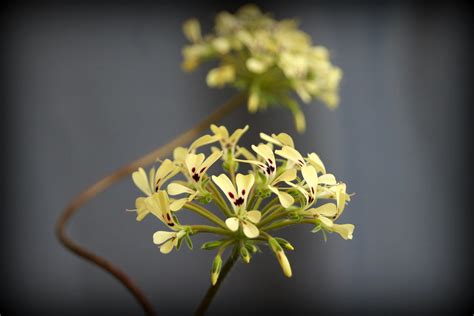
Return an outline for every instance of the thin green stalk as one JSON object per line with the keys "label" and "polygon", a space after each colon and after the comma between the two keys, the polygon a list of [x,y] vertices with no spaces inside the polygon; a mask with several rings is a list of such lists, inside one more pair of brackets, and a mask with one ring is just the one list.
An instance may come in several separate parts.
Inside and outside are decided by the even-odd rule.
{"label": "thin green stalk", "polygon": [[262,216],[266,215],[266,214],[270,209],[272,206],[276,204],[279,200],[279,199],[280,198],[276,197],[273,199],[265,205],[265,207],[261,210],[262,212]]}
{"label": "thin green stalk", "polygon": [[201,233],[211,233],[224,235],[229,236],[233,236],[234,234],[233,232],[216,227],[205,225],[191,225],[189,226],[192,230],[193,235],[194,234]]}
{"label": "thin green stalk", "polygon": [[211,285],[208,290],[195,313],[196,316],[203,316],[206,312],[209,307],[219,288],[222,283],[234,265],[237,261],[239,256],[238,253],[238,247],[234,247],[233,251],[227,260],[220,273],[217,281],[215,285]]}
{"label": "thin green stalk", "polygon": [[258,197],[256,201],[252,208],[252,209],[257,210],[258,210],[258,209],[260,205],[263,200],[263,198],[262,197]]}
{"label": "thin green stalk", "polygon": [[289,226],[297,224],[305,223],[308,224],[316,224],[315,220],[313,219],[308,219],[300,221],[290,220],[284,220],[277,222],[271,224],[271,225],[264,227],[261,228],[261,230],[269,231],[272,230],[278,229]]}
{"label": "thin green stalk", "polygon": [[271,222],[276,219],[283,214],[284,214],[285,209],[283,207],[279,207],[270,215],[259,223],[258,222],[258,227],[262,227],[267,224]]}
{"label": "thin green stalk", "polygon": [[184,206],[184,208],[186,208],[204,217],[218,225],[225,229],[227,229],[227,228],[224,222],[218,217],[206,209],[199,205],[189,202],[187,202]]}

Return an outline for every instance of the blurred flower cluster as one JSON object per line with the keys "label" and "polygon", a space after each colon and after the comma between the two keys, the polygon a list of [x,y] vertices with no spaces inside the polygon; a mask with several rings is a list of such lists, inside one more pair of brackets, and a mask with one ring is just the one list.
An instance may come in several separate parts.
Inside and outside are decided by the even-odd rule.
{"label": "blurred flower cluster", "polygon": [[199,22],[195,19],[187,20],[183,26],[184,33],[191,44],[184,47],[183,52],[184,59],[183,68],[188,71],[194,70],[202,62],[210,60],[218,60],[219,66],[210,70],[207,75],[207,84],[212,87],[221,87],[228,84],[248,93],[248,110],[252,113],[272,105],[281,105],[288,108],[293,113],[297,130],[301,132],[305,130],[305,118],[298,103],[292,96],[294,91],[305,103],[318,99],[332,109],[339,104],[338,88],[342,75],[341,69],[331,64],[328,50],[321,46],[313,46],[309,35],[299,29],[297,21],[289,19],[278,21],[263,13],[255,5],[247,5],[242,7],[234,14],[225,11],[218,14],[215,20],[214,32],[203,36]]}
{"label": "blurred flower cluster", "polygon": [[[291,137],[284,133],[268,135],[261,132],[262,142],[248,149],[238,145],[241,136],[248,130],[248,126],[230,133],[225,126],[210,125],[212,133],[198,138],[187,148],[179,147],[174,150],[173,159],[164,160],[147,172],[141,168],[132,175],[133,181],[144,195],[137,198],[135,203],[137,218],[139,222],[151,213],[170,230],[154,232],[153,242],[160,246],[160,251],[165,254],[180,246],[183,240],[192,248],[192,236],[199,233],[211,233],[218,237],[202,245],[203,250],[217,249],[217,254],[212,265],[211,276],[212,284],[216,283],[222,264],[222,253],[229,248],[239,253],[243,261],[248,263],[252,255],[260,250],[259,246],[266,245],[274,253],[286,276],[291,277],[292,271],[284,250],[294,250],[288,241],[272,235],[274,230],[297,224],[310,224],[314,226],[313,232],[322,232],[326,240],[326,233],[335,232],[345,239],[352,239],[354,224],[336,224],[350,198],[344,183],[337,181],[334,175],[326,172],[324,164],[315,152],[304,156],[297,150]],[[207,223],[186,224],[179,221],[179,216],[185,209],[201,216]]]}

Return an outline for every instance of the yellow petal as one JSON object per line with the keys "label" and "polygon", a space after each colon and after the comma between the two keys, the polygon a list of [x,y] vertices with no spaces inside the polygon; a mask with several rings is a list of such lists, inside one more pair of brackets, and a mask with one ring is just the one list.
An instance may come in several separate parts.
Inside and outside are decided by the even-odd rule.
{"label": "yellow petal", "polygon": [[247,69],[252,72],[255,73],[260,74],[266,71],[268,67],[268,64],[263,61],[253,57],[247,59],[246,64]]}
{"label": "yellow petal", "polygon": [[233,201],[237,196],[237,194],[233,185],[231,181],[226,174],[222,174],[218,176],[212,176],[212,179],[217,186],[222,190],[225,195],[229,200],[234,207]]}
{"label": "yellow petal", "polygon": [[199,21],[197,19],[193,18],[188,20],[184,22],[183,27],[183,32],[189,41],[193,42],[197,42],[202,39],[201,38],[201,33]]}
{"label": "yellow petal", "polygon": [[243,230],[244,234],[249,238],[255,238],[259,236],[259,231],[257,227],[252,223],[249,221],[244,221],[242,222]]}
{"label": "yellow petal", "polygon": [[235,130],[234,132],[229,138],[230,143],[234,146],[236,145],[244,133],[249,129],[249,125],[247,125],[243,128],[240,128]]}
{"label": "yellow petal", "polygon": [[292,181],[297,178],[297,173],[296,169],[288,169],[284,171],[273,181],[273,184],[277,184],[279,182],[283,182]]}
{"label": "yellow petal", "polygon": [[254,223],[258,223],[261,219],[261,212],[257,210],[251,210],[253,211],[248,211],[246,214],[247,219],[250,221]]}
{"label": "yellow petal", "polygon": [[335,176],[332,174],[324,174],[319,177],[319,182],[320,184],[335,185],[337,182]]}
{"label": "yellow petal", "polygon": [[284,208],[288,208],[290,206],[294,203],[294,198],[289,194],[285,192],[278,190],[278,188],[272,186],[268,186],[269,189],[278,196],[279,200],[281,204]]}
{"label": "yellow petal", "polygon": [[169,240],[163,244],[162,244],[160,248],[160,252],[163,254],[167,254],[171,252],[174,246],[174,244],[173,240],[169,239],[171,240]]}
{"label": "yellow petal", "polygon": [[255,181],[253,174],[244,175],[239,173],[236,177],[236,182],[238,194],[238,196],[243,198],[244,200],[242,206],[245,210],[245,208],[247,201],[248,196],[252,188]]}
{"label": "yellow petal", "polygon": [[217,137],[214,135],[203,135],[196,140],[190,145],[189,150],[194,150],[198,148],[215,142],[218,141],[218,137]]}
{"label": "yellow petal", "polygon": [[333,224],[333,227],[332,225],[331,230],[339,234],[342,238],[346,240],[354,238],[353,237],[353,233],[355,226],[351,224],[343,224],[341,225],[337,224]]}
{"label": "yellow petal", "polygon": [[323,174],[327,173],[324,165],[319,156],[315,153],[312,153],[308,155],[308,161],[317,171],[322,173]]}
{"label": "yellow petal", "polygon": [[301,170],[303,177],[310,189],[310,194],[314,197],[316,194],[317,187],[319,179],[318,178],[316,169],[312,166],[310,165],[306,165],[301,168]]}
{"label": "yellow petal", "polygon": [[219,126],[219,127],[213,124],[210,127],[211,131],[220,139],[228,139],[229,137],[229,133],[226,127],[224,126]]}
{"label": "yellow petal", "polygon": [[199,172],[201,176],[203,174],[223,155],[222,151],[216,151],[218,152],[213,152],[199,167]]}
{"label": "yellow petal", "polygon": [[256,91],[252,91],[254,92],[251,92],[249,97],[248,100],[248,111],[251,113],[256,113],[259,107],[260,101],[259,93]]}
{"label": "yellow petal", "polygon": [[160,231],[158,231],[153,234],[153,242],[158,245],[163,243],[168,240],[176,236],[176,232]]}
{"label": "yellow petal", "polygon": [[300,153],[295,149],[291,147],[287,146],[283,146],[281,150],[276,150],[275,153],[280,156],[289,160],[293,162],[301,167],[305,165],[305,163],[304,159]]}
{"label": "yellow petal", "polygon": [[288,146],[294,148],[294,144],[293,139],[289,135],[285,133],[281,133],[277,135],[273,134],[270,136],[264,133],[260,133],[260,137],[264,140],[266,141],[282,147],[283,146]]}
{"label": "yellow petal", "polygon": [[139,221],[143,220],[149,213],[149,211],[147,210],[145,202],[146,198],[142,197],[138,197],[135,202],[135,206],[137,214],[137,216],[136,220]]}
{"label": "yellow petal", "polygon": [[149,196],[153,194],[152,193],[148,179],[147,175],[143,168],[139,168],[138,171],[133,172],[132,177],[133,181],[138,188],[144,193]]}
{"label": "yellow petal", "polygon": [[162,184],[164,183],[170,178],[177,174],[179,171],[178,169],[172,161],[168,159],[165,159],[155,173],[155,189],[160,189]]}
{"label": "yellow petal", "polygon": [[226,225],[230,230],[235,232],[236,231],[238,230],[240,221],[239,220],[237,217],[231,217],[227,219],[226,218],[225,224],[226,222]]}
{"label": "yellow petal", "polygon": [[320,206],[316,208],[313,208],[306,211],[312,215],[320,216],[318,215],[321,215],[327,217],[334,217],[337,213],[337,208],[335,204],[331,203],[327,203],[325,204]]}
{"label": "yellow petal", "polygon": [[173,182],[168,185],[167,190],[170,195],[176,195],[185,194],[183,193],[191,194],[195,192],[195,191],[184,185],[180,183]]}
{"label": "yellow petal", "polygon": [[181,210],[186,202],[188,202],[188,198],[181,198],[183,199],[178,199],[171,202],[170,205],[170,210],[174,212]]}

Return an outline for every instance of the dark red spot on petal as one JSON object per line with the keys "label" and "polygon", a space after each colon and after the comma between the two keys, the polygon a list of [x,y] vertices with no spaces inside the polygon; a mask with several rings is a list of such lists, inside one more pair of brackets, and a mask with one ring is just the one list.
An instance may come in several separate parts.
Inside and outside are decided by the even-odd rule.
{"label": "dark red spot on petal", "polygon": [[193,174],[196,170],[196,169],[194,166],[191,170]]}
{"label": "dark red spot on petal", "polygon": [[239,206],[243,204],[244,202],[244,198],[240,197],[238,199],[234,201],[234,204],[237,206]]}
{"label": "dark red spot on petal", "polygon": [[242,195],[245,195],[246,192],[244,188],[242,191]]}
{"label": "dark red spot on petal", "polygon": [[196,174],[196,173],[192,175],[193,180],[196,182],[198,182],[200,178],[199,174]]}
{"label": "dark red spot on petal", "polygon": [[234,199],[234,196],[232,192],[228,192],[229,197],[232,199]]}
{"label": "dark red spot on petal", "polygon": [[206,168],[204,166],[200,171],[200,173],[203,173],[204,172]]}

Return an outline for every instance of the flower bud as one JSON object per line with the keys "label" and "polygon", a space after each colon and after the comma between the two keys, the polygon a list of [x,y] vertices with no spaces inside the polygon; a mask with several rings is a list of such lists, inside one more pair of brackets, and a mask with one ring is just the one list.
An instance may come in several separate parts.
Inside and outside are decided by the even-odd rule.
{"label": "flower bud", "polygon": [[285,276],[290,277],[292,276],[292,272],[290,264],[287,258],[285,253],[282,248],[278,242],[275,238],[270,238],[269,240],[269,244],[277,259],[282,269]]}
{"label": "flower bud", "polygon": [[221,241],[211,241],[204,243],[201,247],[201,249],[206,250],[211,250],[217,248],[218,246],[219,248],[222,243]]}
{"label": "flower bud", "polygon": [[277,237],[275,238],[280,245],[284,248],[288,250],[292,250],[293,252],[294,248],[287,240],[286,240],[282,238]]}
{"label": "flower bud", "polygon": [[211,273],[211,281],[212,285],[215,285],[218,279],[222,266],[222,259],[220,255],[217,255],[214,260],[213,263]]}
{"label": "flower bud", "polygon": [[240,248],[240,255],[242,259],[245,263],[249,263],[251,258],[249,252],[245,246],[244,246]]}

